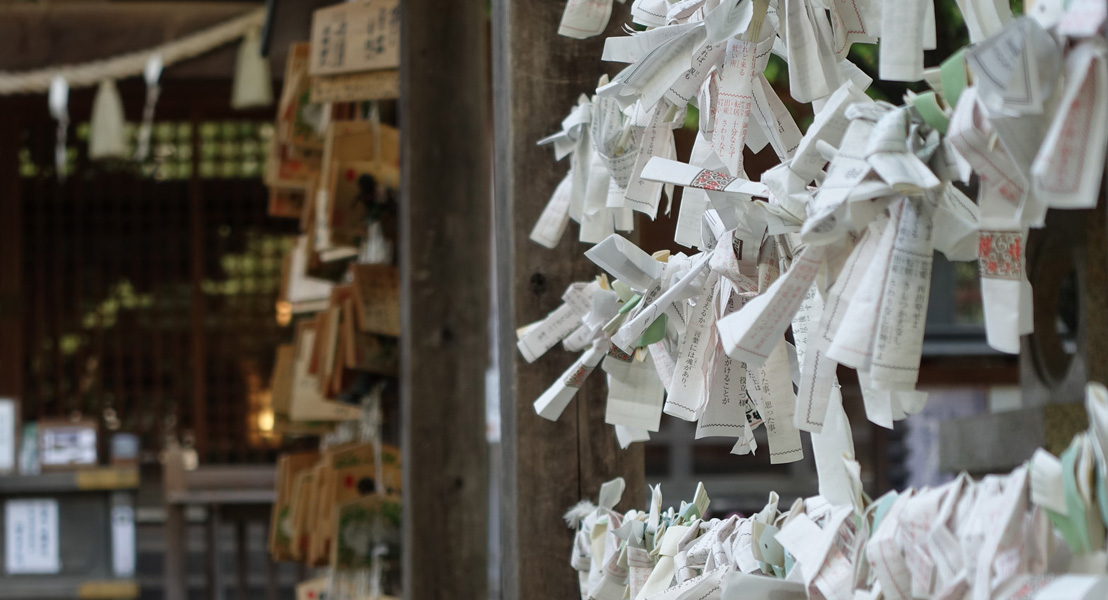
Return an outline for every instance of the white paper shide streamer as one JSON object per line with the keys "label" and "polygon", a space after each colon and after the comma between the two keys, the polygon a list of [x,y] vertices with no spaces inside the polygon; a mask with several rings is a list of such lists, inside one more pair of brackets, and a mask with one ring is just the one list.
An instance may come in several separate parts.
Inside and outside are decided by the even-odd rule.
{"label": "white paper shide streamer", "polygon": [[103,80],[94,99],[89,127],[89,158],[94,160],[112,158],[122,158],[126,155],[127,147],[124,129],[125,120],[121,98],[114,81]]}

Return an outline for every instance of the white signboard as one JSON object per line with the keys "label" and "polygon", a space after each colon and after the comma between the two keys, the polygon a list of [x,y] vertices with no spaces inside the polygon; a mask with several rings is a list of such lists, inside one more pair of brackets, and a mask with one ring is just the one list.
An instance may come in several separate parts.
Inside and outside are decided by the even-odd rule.
{"label": "white signboard", "polygon": [[42,464],[48,466],[77,465],[95,465],[97,461],[97,444],[96,431],[90,427],[70,426],[44,428],[41,435],[42,445],[40,452]]}
{"label": "white signboard", "polygon": [[15,467],[16,445],[16,431],[17,427],[16,418],[15,401],[9,398],[0,398],[0,473],[8,473],[14,471]]}
{"label": "white signboard", "polygon": [[135,526],[134,511],[131,505],[120,502],[113,506],[111,512],[112,547],[113,553],[113,572],[118,577],[129,577],[134,575],[136,558],[135,541]]}
{"label": "white signboard", "polygon": [[22,499],[7,501],[5,505],[5,553],[6,573],[11,574],[41,574],[58,573],[61,569],[59,554],[58,502],[52,499]]}

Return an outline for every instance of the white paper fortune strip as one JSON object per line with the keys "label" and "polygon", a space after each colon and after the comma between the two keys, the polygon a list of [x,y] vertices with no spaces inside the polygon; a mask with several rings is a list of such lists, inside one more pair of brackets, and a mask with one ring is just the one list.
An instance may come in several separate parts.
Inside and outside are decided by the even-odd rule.
{"label": "white paper fortune strip", "polygon": [[[927,395],[915,390],[923,346],[934,250],[955,261],[979,261],[987,343],[1002,352],[1018,352],[1021,335],[1031,332],[1031,288],[1026,275],[1024,248],[1029,229],[1044,226],[1046,210],[1096,207],[1108,148],[1108,47],[1101,34],[1108,12],[1101,0],[1037,0],[1028,16],[1015,16],[1003,0],[957,0],[973,46],[926,70],[922,51],[935,48],[936,6],[932,0],[635,0],[630,18],[644,29],[607,39],[602,57],[623,69],[578,99],[556,133],[543,140],[571,165],[530,234],[535,242],[556,248],[570,219],[580,224],[578,239],[595,245],[584,254],[612,279],[576,284],[549,316],[519,330],[519,349],[532,362],[558,343],[583,356],[535,405],[542,415],[554,419],[574,394],[563,380],[605,360],[609,388],[606,415],[624,445],[647,438],[663,413],[697,423],[697,436],[733,436],[737,455],[756,451],[755,429],[766,425],[772,462],[801,458],[800,430],[812,434],[821,489],[838,501],[851,496],[841,457],[853,453],[835,375],[840,365],[858,370],[867,418],[884,427],[921,409]],[[634,229],[633,210],[657,219],[674,185],[685,190],[673,237],[688,253],[651,253],[617,232]],[[847,57],[852,44],[881,43],[878,70],[885,79],[928,82],[933,91],[906,96],[905,107],[871,100],[864,92],[871,80]],[[569,0],[559,33],[579,38],[605,29],[612,7],[610,0]],[[677,157],[673,134],[691,106],[699,110],[698,129],[690,155]],[[910,556],[907,594],[940,592],[940,586],[926,584],[927,560]],[[771,146],[780,163],[756,176],[744,172],[744,153]],[[830,571],[808,582],[828,598],[842,594],[843,572]],[[765,72],[772,53],[788,62],[788,89]],[[791,102],[811,103],[815,119],[803,131],[790,113]],[[855,557],[827,553],[824,564],[841,567]],[[949,595],[974,588],[969,576],[945,589]],[[979,184],[976,199],[963,193],[974,175]],[[796,365],[790,365],[788,340],[795,344]],[[891,564],[882,585],[897,580]]]}

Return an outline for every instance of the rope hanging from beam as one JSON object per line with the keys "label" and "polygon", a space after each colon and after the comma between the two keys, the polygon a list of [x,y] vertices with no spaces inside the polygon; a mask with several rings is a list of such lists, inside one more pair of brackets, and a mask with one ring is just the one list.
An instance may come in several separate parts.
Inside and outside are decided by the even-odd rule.
{"label": "rope hanging from beam", "polygon": [[106,79],[115,80],[142,75],[150,56],[160,54],[166,67],[195,57],[242,37],[252,28],[261,26],[265,17],[265,8],[259,8],[223,23],[156,47],[109,58],[76,65],[66,65],[20,73],[0,71],[0,95],[7,95],[48,92],[53,79],[59,76],[65,79],[70,88],[93,86]]}

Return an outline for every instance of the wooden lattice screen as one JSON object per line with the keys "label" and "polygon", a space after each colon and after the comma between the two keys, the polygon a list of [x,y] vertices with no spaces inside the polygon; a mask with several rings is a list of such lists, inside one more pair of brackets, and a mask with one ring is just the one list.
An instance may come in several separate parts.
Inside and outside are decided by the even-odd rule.
{"label": "wooden lattice screen", "polygon": [[[81,414],[99,419],[102,430],[140,433],[147,458],[151,460],[169,435],[196,446],[202,462],[247,462],[269,460],[266,411],[273,348],[288,334],[275,321],[274,305],[280,283],[281,259],[297,223],[266,217],[267,193],[261,178],[271,113],[230,114],[226,86],[168,87],[158,108],[150,158],[140,166],[131,161],[93,163],[86,156],[88,93],[74,97],[68,148],[69,176],[60,182],[54,170],[55,123],[45,115],[45,98],[21,103],[18,122],[20,218],[21,237],[22,284],[17,309],[22,327],[22,358],[6,350],[3,360],[21,359],[23,372],[21,396],[25,420]],[[141,114],[141,87],[124,90],[128,120]]]}

